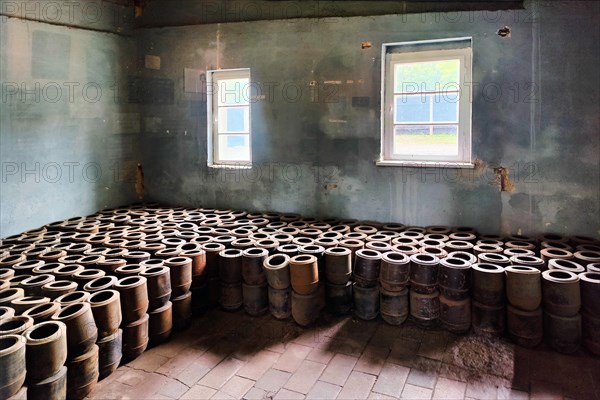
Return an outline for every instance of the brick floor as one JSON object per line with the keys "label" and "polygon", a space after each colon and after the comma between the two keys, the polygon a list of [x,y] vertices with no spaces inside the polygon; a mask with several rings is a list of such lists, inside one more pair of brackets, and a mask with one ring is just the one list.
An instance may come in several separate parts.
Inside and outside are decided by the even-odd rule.
{"label": "brick floor", "polygon": [[242,312],[230,313],[213,310],[196,319],[188,330],[176,333],[168,343],[149,349],[137,359],[123,366],[98,384],[88,399],[248,399],[399,399],[562,399],[600,400],[600,359],[591,356],[583,350],[573,355],[564,355],[551,351],[543,345],[536,349],[527,349],[516,346],[506,339],[487,339],[470,334],[463,336],[452,335],[440,329],[423,330],[409,321],[400,326],[390,326],[381,321],[362,321],[349,317],[323,316],[314,328],[301,328],[290,321],[278,321],[269,316],[251,317]]}

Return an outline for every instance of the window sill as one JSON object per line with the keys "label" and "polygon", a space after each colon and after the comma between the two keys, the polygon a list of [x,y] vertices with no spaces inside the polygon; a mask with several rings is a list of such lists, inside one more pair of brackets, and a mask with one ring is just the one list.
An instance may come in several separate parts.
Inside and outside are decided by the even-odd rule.
{"label": "window sill", "polygon": [[386,160],[380,160],[375,162],[377,166],[404,167],[412,167],[435,168],[464,168],[471,169],[475,167],[474,163],[466,162],[435,161],[408,161]]}
{"label": "window sill", "polygon": [[252,164],[213,164],[209,163],[208,166],[209,168],[222,169],[229,169],[233,170],[246,169],[252,169]]}

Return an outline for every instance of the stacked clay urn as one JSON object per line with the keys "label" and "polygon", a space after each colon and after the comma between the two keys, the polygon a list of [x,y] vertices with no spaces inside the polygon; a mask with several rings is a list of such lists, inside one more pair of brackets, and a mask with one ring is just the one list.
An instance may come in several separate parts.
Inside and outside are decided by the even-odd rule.
{"label": "stacked clay urn", "polygon": [[143,268],[139,275],[145,279],[147,288],[148,298],[148,337],[150,345],[156,345],[165,341],[170,337],[173,327],[173,303],[170,301],[172,293],[171,270],[170,265],[175,265],[175,268],[191,263],[190,259],[180,257],[173,260],[150,259],[144,261],[140,264]]}
{"label": "stacked clay urn", "polygon": [[[190,326],[191,316],[218,305],[227,310],[243,309],[255,317],[268,311],[279,320],[291,317],[302,327],[314,323],[323,309],[339,316],[353,311],[359,319],[375,319],[379,314],[388,324],[399,325],[409,318],[422,327],[440,326],[454,333],[465,333],[472,327],[475,333],[503,335],[507,327],[510,338],[522,346],[535,346],[543,340],[553,349],[566,353],[577,350],[581,341],[590,352],[600,354],[600,316],[598,292],[600,281],[600,249],[598,239],[575,236],[568,238],[549,233],[538,237],[479,235],[470,227],[410,227],[399,224],[308,218],[293,214],[251,213],[230,210],[173,208],[147,204],[100,211],[96,214],[54,223],[1,240],[0,247],[0,306],[9,308],[2,320],[11,320],[5,335],[23,335],[25,331],[45,321],[62,322],[67,328],[67,366],[82,371],[96,361],[97,366],[67,382],[68,391],[74,398],[92,389],[94,380],[110,374],[118,364],[138,357],[149,345],[160,345],[175,331]],[[85,343],[77,345],[71,337],[86,336],[73,320],[91,320],[97,328],[95,337],[85,337]],[[21,390],[25,383],[30,389],[43,377],[37,376],[20,383],[16,372],[11,388]],[[19,348],[18,341],[2,344],[8,348]],[[35,333],[34,339],[50,328]]]}
{"label": "stacked clay urn", "polygon": [[[23,333],[26,343],[27,392],[27,398],[33,400],[58,400],[67,398],[67,368],[64,364],[67,360],[68,347],[67,340],[67,327],[64,322],[54,321],[47,321],[36,324]],[[89,382],[80,381],[84,384],[91,382],[88,388],[81,390],[69,381],[69,394],[73,398],[84,397],[85,393],[89,392],[98,378],[94,374],[94,366],[90,363],[86,363],[92,371]],[[77,380],[78,376],[70,378]]]}
{"label": "stacked clay urn", "polygon": [[285,254],[274,254],[265,259],[263,263],[263,267],[267,282],[267,286],[269,306],[269,311],[272,316],[277,319],[285,319],[291,317],[291,287],[289,263],[290,259],[289,255]]}
{"label": "stacked clay urn", "polygon": [[114,288],[120,295],[122,322],[122,356],[124,361],[130,361],[138,357],[147,349],[149,342],[149,317],[148,313],[149,307],[149,302],[147,286],[147,278],[140,275],[129,275],[121,278],[114,284]]}
{"label": "stacked clay urn", "polygon": [[63,323],[66,327],[67,357],[67,399],[80,399],[86,397],[93,389],[99,379],[99,348],[96,342],[98,338],[98,330],[90,303],[86,302],[77,302],[65,306],[51,317],[51,321]]}

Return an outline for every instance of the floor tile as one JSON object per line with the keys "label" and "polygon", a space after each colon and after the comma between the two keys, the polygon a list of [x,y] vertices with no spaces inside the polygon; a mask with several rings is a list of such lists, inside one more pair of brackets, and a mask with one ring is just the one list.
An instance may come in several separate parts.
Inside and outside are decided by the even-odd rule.
{"label": "floor tile", "polygon": [[307,394],[313,386],[326,367],[326,365],[312,361],[304,360],[297,370],[293,374],[284,386],[284,388],[300,393]]}
{"label": "floor tile", "polygon": [[182,395],[181,400],[189,400],[208,399],[212,397],[218,390],[204,386],[199,385],[195,385]]}
{"label": "floor tile", "polygon": [[170,378],[170,379],[165,380],[162,386],[156,393],[167,396],[174,399],[178,399],[191,388],[175,379]]}
{"label": "floor tile", "polygon": [[273,368],[287,372],[295,372],[307,355],[311,352],[312,348],[306,346],[300,345],[294,343],[290,343],[287,347],[285,351],[274,364]]}
{"label": "floor tile", "polygon": [[280,389],[273,399],[276,400],[302,400],[306,397],[303,394],[295,392],[285,389]]}
{"label": "floor tile", "polygon": [[399,397],[410,372],[410,369],[406,367],[390,363],[385,363],[372,390],[374,392],[375,392],[394,397]]}
{"label": "floor tile", "polygon": [[220,391],[230,395],[235,398],[241,398],[252,388],[255,383],[255,381],[237,376],[234,376],[230,379],[224,384]]}
{"label": "floor tile", "polygon": [[292,374],[291,373],[278,370],[274,369],[269,369],[261,378],[256,381],[255,387],[262,389],[268,392],[276,393],[279,389],[283,387]]}
{"label": "floor tile", "polygon": [[334,357],[335,353],[331,352],[328,350],[320,348],[315,348],[307,355],[306,359],[308,360],[326,364]]}
{"label": "floor tile", "polygon": [[355,372],[356,371],[362,372],[374,375],[378,375],[380,372],[391,349],[377,346],[370,345],[366,347],[354,368]]}
{"label": "floor tile", "polygon": [[237,373],[237,375],[250,379],[256,380],[260,378],[268,369],[272,367],[281,355],[278,353],[267,350],[263,350],[252,357],[247,362]]}
{"label": "floor tile", "polygon": [[198,362],[193,362],[175,376],[177,379],[189,387],[191,387],[194,385],[209,372],[212,370],[208,367]]}
{"label": "floor tile", "polygon": [[448,400],[455,400],[457,399],[461,400],[465,397],[466,383],[445,378],[440,377],[437,381],[434,391],[433,395],[433,399]]}
{"label": "floor tile", "polygon": [[142,353],[139,357],[132,361],[127,364],[130,367],[138,370],[142,370],[148,372],[154,372],[158,370],[164,364],[169,361],[169,358],[158,354],[150,353]]}
{"label": "floor tile", "polygon": [[307,399],[322,400],[328,400],[337,398],[338,395],[343,388],[340,386],[325,382],[317,381],[309,392],[306,397]]}
{"label": "floor tile", "polygon": [[411,369],[406,382],[412,385],[420,386],[425,388],[432,389],[434,388],[438,378],[437,372],[426,371],[422,371],[414,368]]}
{"label": "floor tile", "polygon": [[259,400],[266,399],[267,397],[267,393],[265,390],[254,387],[253,386],[243,397],[244,400]]}
{"label": "floor tile", "polygon": [[430,389],[422,387],[409,384],[406,384],[403,389],[401,396],[402,399],[413,400],[430,400],[432,397],[433,391]]}
{"label": "floor tile", "polygon": [[355,365],[358,360],[358,358],[342,354],[336,354],[327,366],[320,379],[322,381],[338,385],[343,386]]}
{"label": "floor tile", "polygon": [[226,382],[243,366],[244,362],[233,358],[227,358],[220,363],[202,378],[199,382],[199,384],[217,389],[220,389],[223,385]]}
{"label": "floor tile", "polygon": [[376,376],[356,371],[352,371],[338,396],[339,399],[367,399],[371,393],[371,389],[376,381]]}

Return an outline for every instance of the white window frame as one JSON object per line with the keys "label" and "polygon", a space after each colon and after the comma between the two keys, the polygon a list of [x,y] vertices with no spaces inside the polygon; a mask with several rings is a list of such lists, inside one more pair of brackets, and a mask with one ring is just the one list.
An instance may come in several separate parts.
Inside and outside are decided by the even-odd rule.
{"label": "white window frame", "polygon": [[[219,168],[250,168],[252,161],[252,120],[250,92],[251,80],[250,68],[238,68],[236,69],[209,70],[206,77],[207,91],[207,136],[208,166]],[[250,82],[248,90],[248,112],[249,124],[247,133],[234,133],[248,136],[249,150],[249,160],[227,160],[219,158],[219,106],[218,102],[219,90],[219,81],[230,79],[242,79],[247,78]]]}
{"label": "white window frame", "polygon": [[[381,103],[381,146],[380,157],[376,164],[382,166],[417,166],[428,167],[435,166],[455,168],[473,168],[471,151],[472,93],[472,45],[470,37],[382,44],[382,71],[381,80],[382,84]],[[394,125],[393,121],[394,109],[394,72],[396,64],[445,60],[458,59],[460,63],[459,71],[460,87],[459,93],[458,138],[458,156],[430,155],[393,155]],[[457,48],[432,50],[430,45],[453,44],[450,42],[457,42]],[[410,50],[402,51],[402,47],[410,48]],[[423,46],[423,50],[418,50],[419,46]]]}

